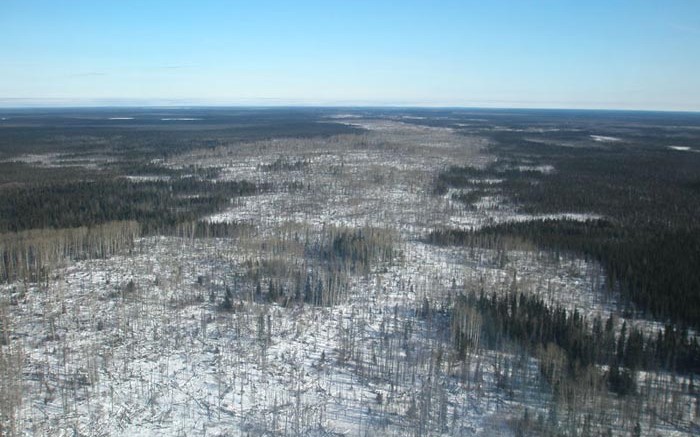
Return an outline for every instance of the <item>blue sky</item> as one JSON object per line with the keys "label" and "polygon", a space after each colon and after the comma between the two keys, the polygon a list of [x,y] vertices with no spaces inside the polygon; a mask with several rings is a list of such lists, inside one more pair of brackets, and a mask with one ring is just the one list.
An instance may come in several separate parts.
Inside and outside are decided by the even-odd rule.
{"label": "blue sky", "polygon": [[383,105],[658,109],[667,110],[700,110],[700,0],[618,1],[380,1],[175,1],[0,0],[0,106],[53,105],[216,104]]}

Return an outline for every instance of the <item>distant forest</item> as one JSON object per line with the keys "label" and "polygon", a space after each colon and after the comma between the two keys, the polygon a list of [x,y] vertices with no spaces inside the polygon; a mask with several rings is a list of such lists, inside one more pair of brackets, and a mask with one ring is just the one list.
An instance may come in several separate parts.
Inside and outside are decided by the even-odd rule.
{"label": "distant forest", "polygon": [[[241,226],[220,226],[197,222],[203,217],[225,208],[236,198],[262,193],[269,189],[266,185],[245,180],[217,181],[218,168],[199,169],[193,166],[175,169],[161,165],[163,159],[180,153],[279,137],[296,138],[320,137],[357,132],[353,127],[325,121],[323,112],[314,109],[302,110],[191,110],[187,118],[176,125],[163,120],[174,116],[166,110],[162,112],[130,108],[125,119],[109,120],[115,109],[85,111],[65,109],[29,110],[10,110],[4,119],[0,144],[0,280],[47,280],[50,270],[64,258],[107,257],[120,248],[128,247],[138,235],[227,236],[240,231]],[[38,156],[49,161],[31,161]]]}
{"label": "distant forest", "polygon": [[[633,310],[639,310],[662,321],[667,320],[700,329],[700,178],[700,154],[675,151],[653,145],[617,143],[596,147],[569,147],[526,140],[519,135],[508,132],[494,135],[495,143],[492,148],[500,159],[485,168],[451,167],[440,174],[435,183],[435,192],[443,194],[450,188],[463,189],[464,193],[453,196],[470,206],[483,196],[498,193],[529,214],[588,213],[602,218],[588,221],[556,220],[538,220],[520,223],[505,223],[471,231],[448,229],[435,230],[427,237],[432,243],[498,247],[502,238],[519,237],[534,243],[543,249],[579,254],[600,262],[606,269],[610,290],[619,289]],[[500,179],[499,184],[483,184],[484,179]]]}

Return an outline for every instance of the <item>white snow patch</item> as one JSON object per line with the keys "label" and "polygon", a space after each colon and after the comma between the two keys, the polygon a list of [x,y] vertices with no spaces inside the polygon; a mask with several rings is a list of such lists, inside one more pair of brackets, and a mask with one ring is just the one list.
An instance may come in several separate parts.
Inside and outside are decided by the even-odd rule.
{"label": "white snow patch", "polygon": [[535,166],[529,165],[520,165],[516,167],[516,169],[521,172],[530,171],[539,172],[545,174],[549,174],[553,172],[555,168],[551,165],[539,165]]}
{"label": "white snow patch", "polygon": [[590,136],[593,141],[600,142],[614,142],[623,141],[619,138],[610,136],[594,135],[590,135]]}
{"label": "white snow patch", "polygon": [[326,118],[336,119],[340,119],[357,118],[362,118],[362,116],[361,115],[351,114],[334,114],[336,115],[331,115]]}
{"label": "white snow patch", "polygon": [[45,154],[25,154],[1,161],[2,162],[17,162],[29,164],[42,165],[49,165],[56,162],[60,158],[60,154],[54,153],[49,153]]}
{"label": "white snow patch", "polygon": [[691,147],[683,146],[668,146],[669,149],[677,151],[695,151],[690,148]]}
{"label": "white snow patch", "polygon": [[170,176],[164,175],[134,175],[132,176],[125,176],[126,179],[133,182],[149,182],[166,181],[170,181]]}
{"label": "white snow patch", "polygon": [[471,184],[495,185],[500,184],[504,182],[504,179],[498,178],[484,178],[482,179],[470,179],[468,182]]}

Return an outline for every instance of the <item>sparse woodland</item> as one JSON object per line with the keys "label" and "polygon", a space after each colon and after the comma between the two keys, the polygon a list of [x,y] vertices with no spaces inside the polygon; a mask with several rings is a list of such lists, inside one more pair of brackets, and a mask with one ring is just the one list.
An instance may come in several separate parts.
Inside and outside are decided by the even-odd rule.
{"label": "sparse woodland", "polygon": [[[0,240],[0,435],[413,435],[529,435],[562,436],[696,435],[700,429],[698,282],[698,155],[658,146],[677,122],[659,116],[652,131],[605,113],[563,120],[556,114],[525,113],[511,119],[497,112],[474,114],[434,110],[281,110],[193,112],[203,123],[166,128],[139,112],[133,126],[118,128],[92,120],[72,125],[54,115],[36,115],[43,126],[1,128],[0,136]],[[611,145],[591,140],[591,135],[625,136]],[[689,129],[678,141],[696,141],[698,131]]]}

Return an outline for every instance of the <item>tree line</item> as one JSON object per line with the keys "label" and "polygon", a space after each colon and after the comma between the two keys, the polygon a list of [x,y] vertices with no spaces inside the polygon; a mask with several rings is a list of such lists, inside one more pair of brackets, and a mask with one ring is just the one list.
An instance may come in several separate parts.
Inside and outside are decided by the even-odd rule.
{"label": "tree line", "polygon": [[[700,261],[700,226],[696,218],[700,215],[700,185],[697,170],[700,166],[700,155],[687,153],[681,154],[664,149],[624,144],[607,147],[564,147],[526,140],[514,133],[499,133],[492,149],[500,158],[484,168],[464,167],[450,167],[437,176],[434,186],[436,193],[445,194],[450,187],[466,190],[465,194],[454,197],[471,205],[487,192],[491,195],[497,192],[522,211],[534,214],[591,213],[604,219],[579,222],[568,220],[537,220],[521,223],[505,223],[471,231],[436,230],[427,239],[439,244],[459,244],[471,246],[497,245],[510,238],[524,239],[543,249],[573,253],[597,260],[605,267],[610,287],[620,290],[625,299],[632,307],[658,319],[700,328]],[[484,187],[483,179],[501,179],[500,183]],[[533,169],[546,164],[552,171],[542,172]]]}
{"label": "tree line", "polygon": [[609,220],[597,220],[583,221],[547,219],[497,224],[474,230],[441,229],[430,232],[426,241],[440,245],[461,245],[469,247],[501,250],[517,241],[530,242],[540,249],[566,255],[581,255],[598,262],[605,268],[609,290],[619,290],[626,301],[633,303],[632,307],[661,320],[668,319],[686,326],[699,327],[700,320],[700,272],[697,268],[700,263],[700,228],[691,230],[678,229],[647,233],[628,228],[617,226]]}
{"label": "tree line", "polygon": [[[536,422],[526,414],[516,428],[544,435],[562,435],[561,425],[566,423],[575,430],[564,433],[577,435],[583,425],[590,430],[584,435],[594,435],[592,426],[613,423],[605,400],[611,394],[622,402],[614,414],[622,414],[623,421],[637,417],[631,428],[640,429],[640,418],[646,415],[649,421],[663,420],[680,425],[687,417],[682,398],[700,400],[693,377],[700,371],[700,345],[695,337],[670,325],[654,333],[646,333],[623,322],[621,326],[613,315],[604,320],[599,316],[589,319],[577,310],[569,311],[557,306],[548,306],[541,298],[516,292],[500,295],[471,292],[458,295],[449,311],[452,343],[457,356],[465,359],[481,348],[516,351],[528,354],[537,359],[540,374],[549,385],[553,397],[547,419],[540,415]],[[519,383],[507,360],[496,374],[499,386],[508,392],[516,389]],[[668,379],[684,378],[689,382],[681,384],[681,390],[669,387],[663,375]],[[625,404],[634,405],[633,410],[625,412]],[[565,421],[560,415],[560,407],[566,412]],[[640,378],[640,371],[646,371],[646,377]]]}
{"label": "tree line", "polygon": [[0,234],[0,280],[10,282],[17,280],[36,282],[42,281],[48,283],[50,271],[65,261],[88,258],[106,258],[122,250],[133,247],[134,239],[140,235],[140,225],[135,221],[114,221],[89,227],[85,226],[74,228],[50,229],[42,229]]}
{"label": "tree line", "polygon": [[255,184],[245,181],[207,181],[196,178],[182,178],[174,180],[134,181],[122,178],[89,181],[72,181],[47,185],[20,187],[0,191],[0,231],[15,232],[30,229],[51,228],[55,229],[97,225],[111,221],[134,220],[140,223],[145,233],[149,234],[170,230],[179,223],[192,221],[206,214],[215,212],[228,204],[232,198],[256,193],[258,188]]}

